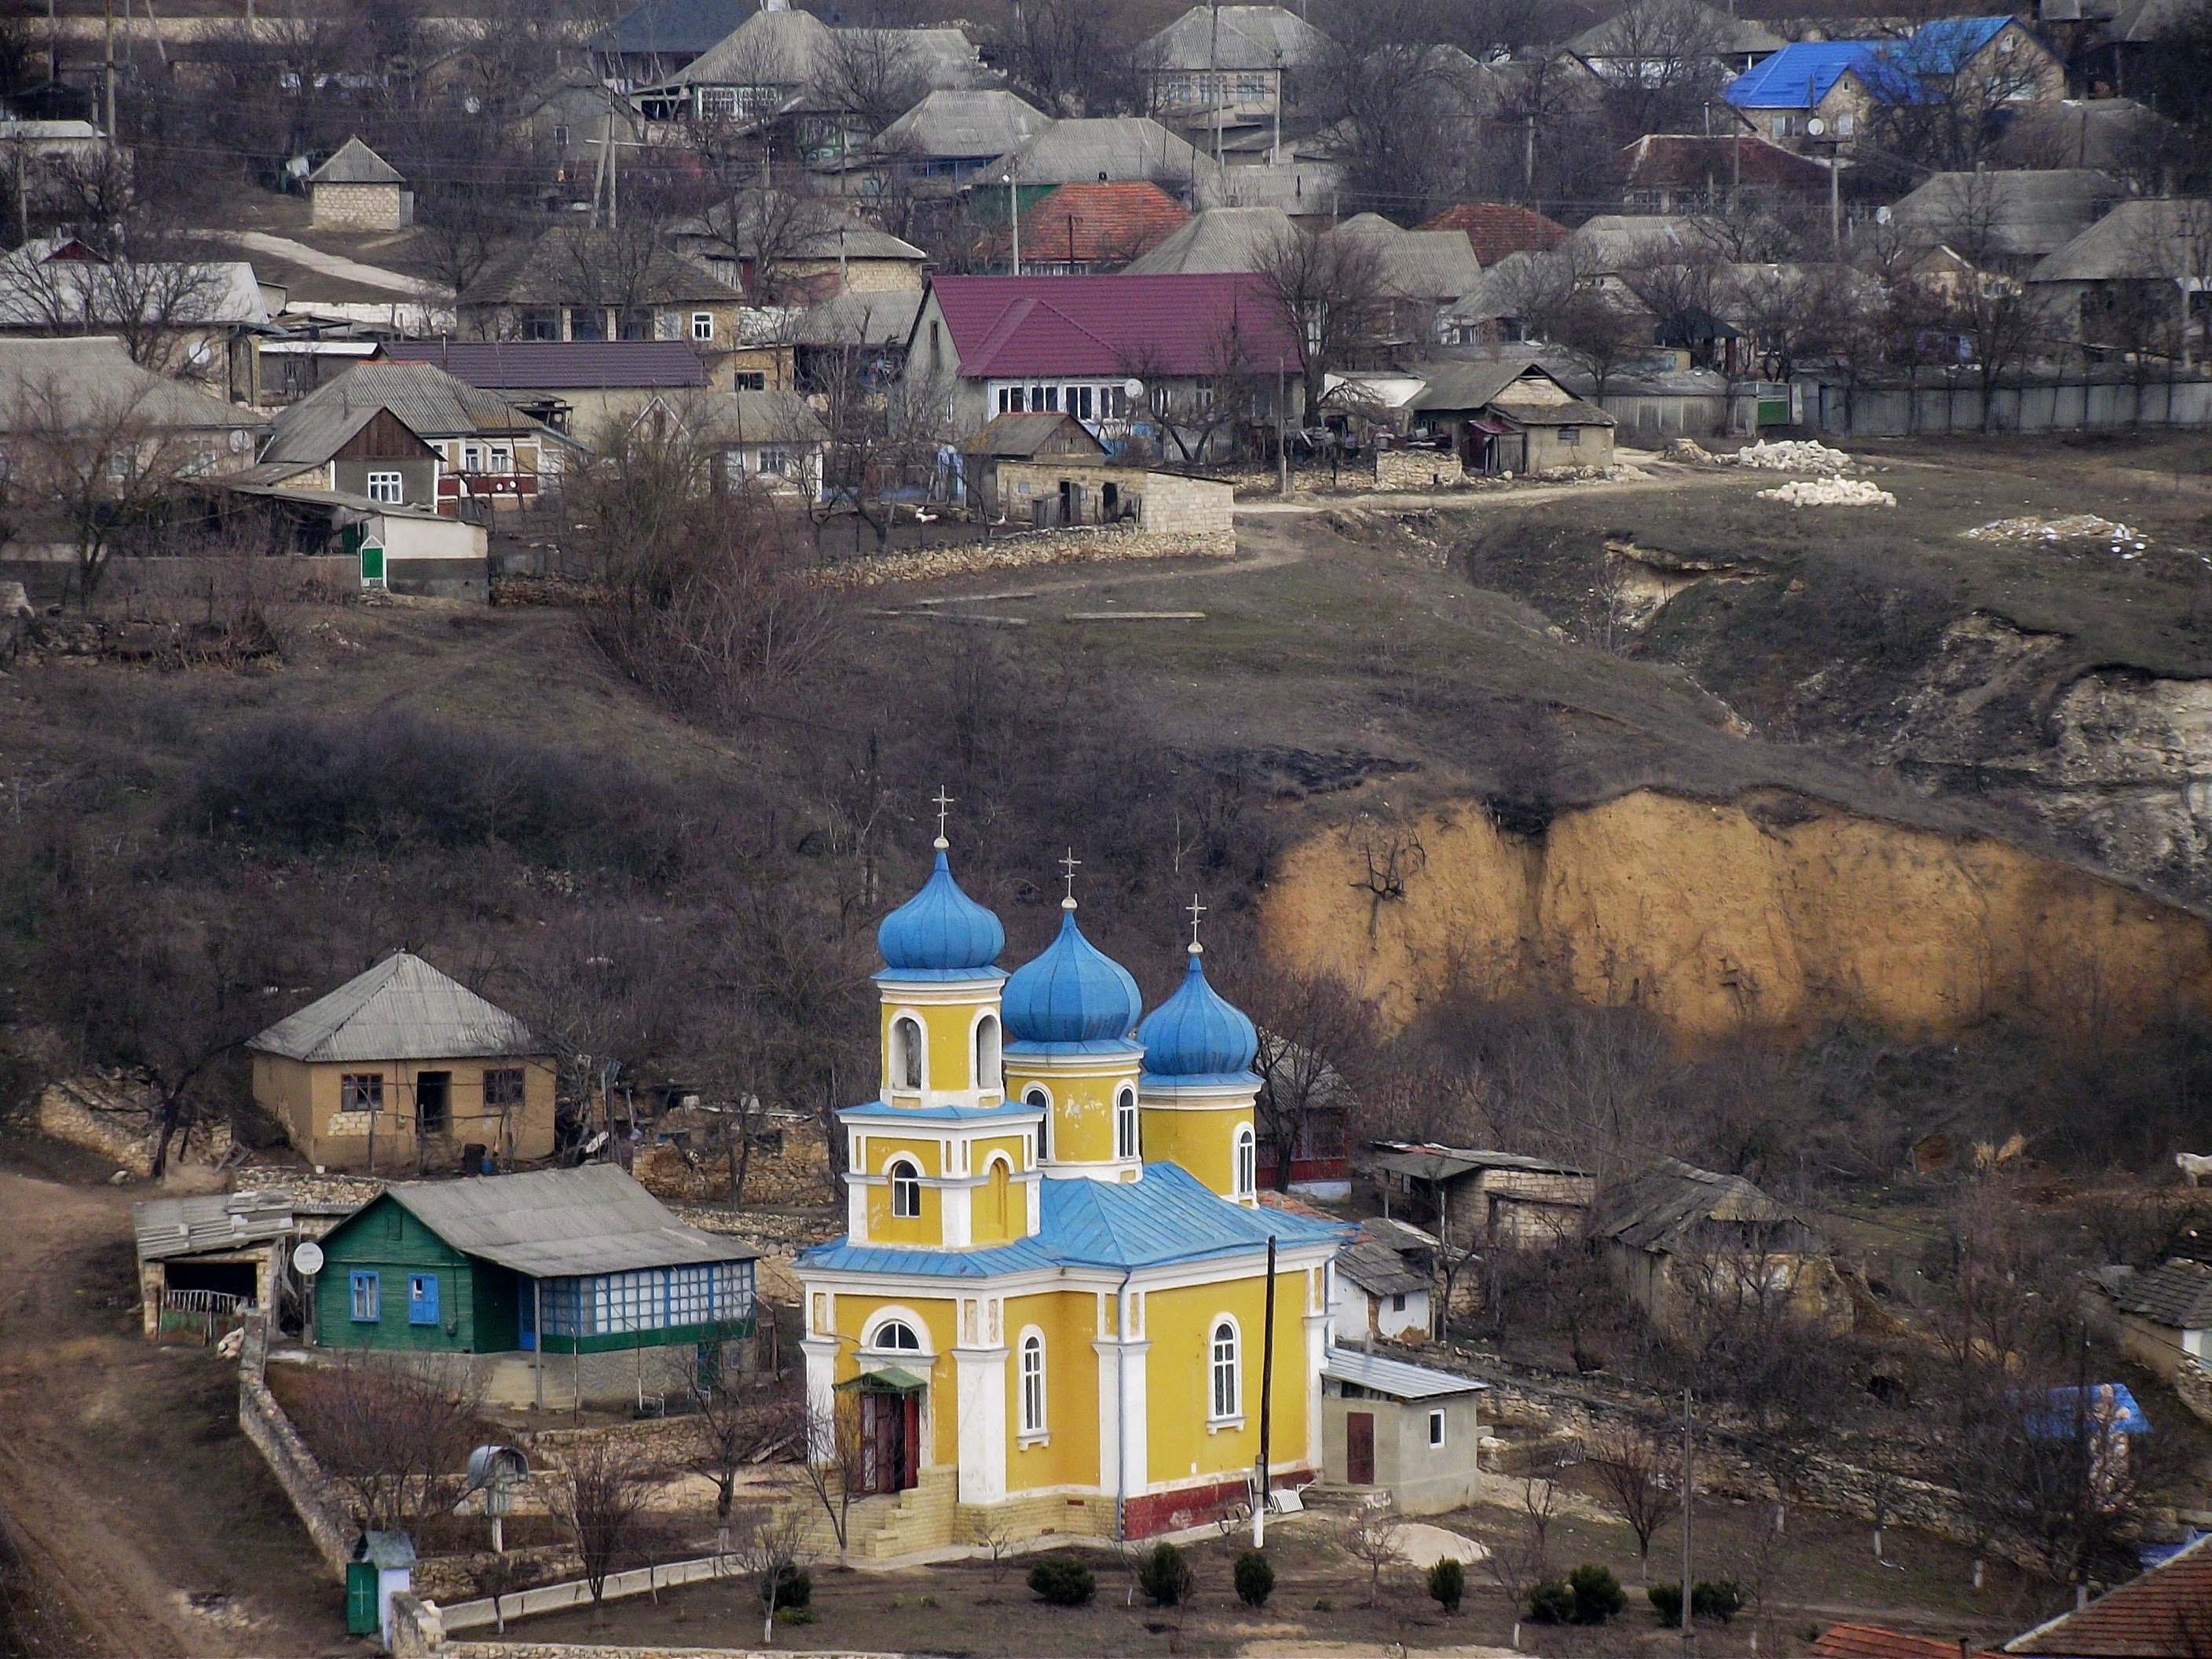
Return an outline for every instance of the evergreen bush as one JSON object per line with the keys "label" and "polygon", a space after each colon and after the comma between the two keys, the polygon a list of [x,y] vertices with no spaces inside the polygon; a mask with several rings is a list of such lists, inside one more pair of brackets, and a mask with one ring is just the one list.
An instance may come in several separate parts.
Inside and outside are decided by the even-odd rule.
{"label": "evergreen bush", "polygon": [[1234,1588],[1241,1601],[1248,1607],[1256,1609],[1264,1606],[1275,1585],[1274,1571],[1266,1555],[1257,1549],[1247,1551],[1238,1557],[1233,1570]]}
{"label": "evergreen bush", "polygon": [[1033,1565],[1027,1577],[1030,1589],[1038,1596],[1051,1605],[1067,1607],[1085,1606],[1092,1601],[1096,1591],[1096,1577],[1091,1567],[1079,1559],[1066,1556],[1046,1557]]}
{"label": "evergreen bush", "polygon": [[1457,1612],[1463,1598],[1465,1585],[1465,1571],[1462,1563],[1454,1559],[1444,1558],[1437,1560],[1431,1568],[1428,1577],[1428,1592],[1447,1614]]}
{"label": "evergreen bush", "polygon": [[1182,1552],[1174,1544],[1163,1540],[1157,1545],[1139,1570],[1139,1587],[1155,1607],[1176,1607],[1189,1595],[1194,1575]]}

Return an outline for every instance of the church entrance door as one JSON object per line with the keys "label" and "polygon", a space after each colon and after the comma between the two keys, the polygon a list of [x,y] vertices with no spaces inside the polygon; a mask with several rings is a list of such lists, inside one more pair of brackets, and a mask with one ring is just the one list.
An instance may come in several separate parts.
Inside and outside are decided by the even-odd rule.
{"label": "church entrance door", "polygon": [[899,1393],[865,1389],[859,1395],[863,1492],[870,1494],[893,1493],[913,1488],[917,1483],[919,1468],[921,1395],[919,1391]]}

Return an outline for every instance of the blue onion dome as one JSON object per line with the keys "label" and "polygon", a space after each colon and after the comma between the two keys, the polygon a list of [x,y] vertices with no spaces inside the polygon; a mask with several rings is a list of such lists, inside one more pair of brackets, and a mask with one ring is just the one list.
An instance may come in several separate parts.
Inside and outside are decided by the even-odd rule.
{"label": "blue onion dome", "polygon": [[1088,942],[1076,924],[1074,900],[1063,901],[1063,921],[1056,938],[1043,951],[1012,973],[1002,991],[1001,1011],[1006,1033],[1012,1041],[1047,1045],[1127,1040],[1142,1012],[1141,994],[1131,973]]}
{"label": "blue onion dome", "polygon": [[1006,945],[1004,930],[995,915],[964,894],[950,873],[945,839],[939,837],[933,873],[914,896],[884,918],[878,928],[878,948],[888,969],[899,972],[954,975],[989,969]]}
{"label": "blue onion dome", "polygon": [[1257,1048],[1257,1035],[1251,1019],[1212,991],[1204,974],[1201,948],[1194,943],[1189,948],[1189,965],[1182,985],[1139,1024],[1136,1034],[1144,1048],[1144,1074],[1165,1081],[1243,1080],[1249,1077]]}

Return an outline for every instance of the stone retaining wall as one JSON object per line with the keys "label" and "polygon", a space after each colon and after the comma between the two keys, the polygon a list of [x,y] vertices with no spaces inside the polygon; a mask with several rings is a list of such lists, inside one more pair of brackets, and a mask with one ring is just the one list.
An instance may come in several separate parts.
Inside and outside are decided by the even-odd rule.
{"label": "stone retaining wall", "polygon": [[[143,1091],[125,1084],[88,1078],[56,1082],[41,1091],[37,1127],[46,1135],[97,1153],[141,1179],[149,1178],[160,1137],[159,1121],[143,1102]],[[196,1125],[172,1139],[169,1158],[174,1164],[214,1164],[231,1151],[231,1130],[227,1121]]]}
{"label": "stone retaining wall", "polygon": [[[788,1659],[790,1650],[775,1650],[694,1647],[673,1648],[542,1643],[503,1639],[456,1642],[448,1638],[447,1626],[463,1616],[462,1607],[444,1612],[416,1595],[404,1593],[392,1597],[392,1651],[394,1659]],[[906,1659],[903,1655],[882,1651],[810,1649],[810,1659]],[[614,1595],[616,1580],[630,1575],[615,1575],[608,1579],[607,1592]]]}
{"label": "stone retaining wall", "polygon": [[265,1316],[250,1316],[244,1326],[240,1355],[239,1418],[242,1431],[261,1455],[300,1517],[325,1565],[333,1577],[343,1583],[357,1529],[342,1507],[333,1501],[319,1462],[266,1386],[267,1329]]}
{"label": "stone retaining wall", "polygon": [[1109,527],[1029,532],[975,543],[960,543],[840,563],[824,568],[816,579],[827,586],[856,588],[1065,563],[1200,557],[1227,558],[1236,555],[1234,535],[1156,532]]}
{"label": "stone retaining wall", "polygon": [[1465,481],[1464,469],[1456,453],[1435,449],[1377,450],[1374,455],[1374,488],[1377,490],[1425,490],[1455,486]]}

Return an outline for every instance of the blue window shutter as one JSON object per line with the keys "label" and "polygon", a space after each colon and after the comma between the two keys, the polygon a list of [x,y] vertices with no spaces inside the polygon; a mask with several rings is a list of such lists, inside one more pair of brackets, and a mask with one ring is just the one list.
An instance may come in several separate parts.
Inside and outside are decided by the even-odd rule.
{"label": "blue window shutter", "polygon": [[355,1271],[350,1275],[351,1318],[354,1322],[378,1323],[380,1316],[380,1274],[374,1271]]}
{"label": "blue window shutter", "polygon": [[439,1280],[434,1273],[410,1275],[409,1280],[409,1324],[435,1326],[440,1322],[439,1306]]}

